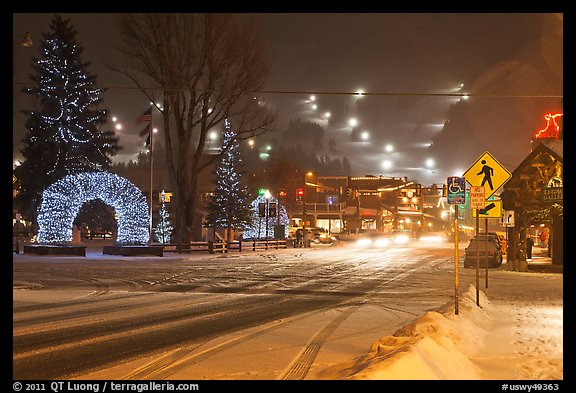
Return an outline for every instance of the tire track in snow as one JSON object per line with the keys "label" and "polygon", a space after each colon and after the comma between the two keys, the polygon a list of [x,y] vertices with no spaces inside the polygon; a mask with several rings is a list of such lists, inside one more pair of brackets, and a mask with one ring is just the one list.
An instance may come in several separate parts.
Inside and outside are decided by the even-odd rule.
{"label": "tire track in snow", "polygon": [[356,305],[358,306],[350,307],[330,322],[322,329],[316,333],[306,345],[296,358],[280,376],[279,379],[284,380],[303,380],[307,374],[322,346],[331,334],[335,331],[338,326],[358,309],[362,305]]}

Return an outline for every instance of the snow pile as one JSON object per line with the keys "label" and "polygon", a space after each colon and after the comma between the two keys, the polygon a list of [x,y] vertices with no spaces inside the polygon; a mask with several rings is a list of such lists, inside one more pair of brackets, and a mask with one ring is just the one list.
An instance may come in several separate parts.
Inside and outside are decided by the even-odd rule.
{"label": "snow pile", "polygon": [[399,379],[403,380],[418,379],[481,379],[476,367],[465,353],[473,352],[479,349],[487,333],[486,329],[491,323],[491,318],[486,309],[490,301],[480,292],[480,302],[484,308],[475,307],[475,288],[471,286],[469,290],[459,301],[459,314],[454,316],[454,303],[450,302],[436,311],[429,311],[392,335],[384,337],[373,344],[368,354],[349,369],[348,379]]}
{"label": "snow pile", "polygon": [[412,380],[437,379],[447,380],[508,379],[552,379],[561,380],[563,376],[563,316],[562,301],[544,297],[530,300],[509,299],[506,303],[491,303],[483,292],[479,291],[480,308],[476,306],[476,289],[472,284],[459,301],[459,314],[455,316],[453,301],[434,311],[429,311],[392,335],[384,337],[373,344],[369,353],[354,363],[338,370],[341,378],[348,379]]}

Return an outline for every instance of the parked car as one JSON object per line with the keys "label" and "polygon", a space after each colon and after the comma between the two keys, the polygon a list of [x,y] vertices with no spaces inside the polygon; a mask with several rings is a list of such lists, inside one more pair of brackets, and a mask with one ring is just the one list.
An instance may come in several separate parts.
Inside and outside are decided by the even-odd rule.
{"label": "parked car", "polygon": [[477,251],[479,255],[479,266],[485,268],[488,262],[488,267],[499,267],[502,263],[502,249],[497,237],[483,236],[479,236],[471,239],[469,245],[465,248],[464,267],[476,267]]}

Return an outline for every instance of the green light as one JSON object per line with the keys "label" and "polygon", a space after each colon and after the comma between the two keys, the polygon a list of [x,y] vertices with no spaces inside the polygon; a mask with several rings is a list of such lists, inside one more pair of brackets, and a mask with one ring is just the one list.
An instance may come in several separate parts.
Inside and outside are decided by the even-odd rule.
{"label": "green light", "polygon": [[263,195],[265,194],[267,190],[262,188],[258,190],[258,195],[262,196]]}

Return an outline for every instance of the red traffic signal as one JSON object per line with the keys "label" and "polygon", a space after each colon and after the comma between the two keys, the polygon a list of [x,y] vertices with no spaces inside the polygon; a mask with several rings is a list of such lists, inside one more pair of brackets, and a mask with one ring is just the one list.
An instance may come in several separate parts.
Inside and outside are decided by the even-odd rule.
{"label": "red traffic signal", "polygon": [[301,197],[305,196],[304,195],[304,190],[303,188],[300,188],[296,189],[296,196]]}
{"label": "red traffic signal", "polygon": [[279,193],[279,197],[284,197],[286,196],[286,192],[284,190],[280,190]]}

